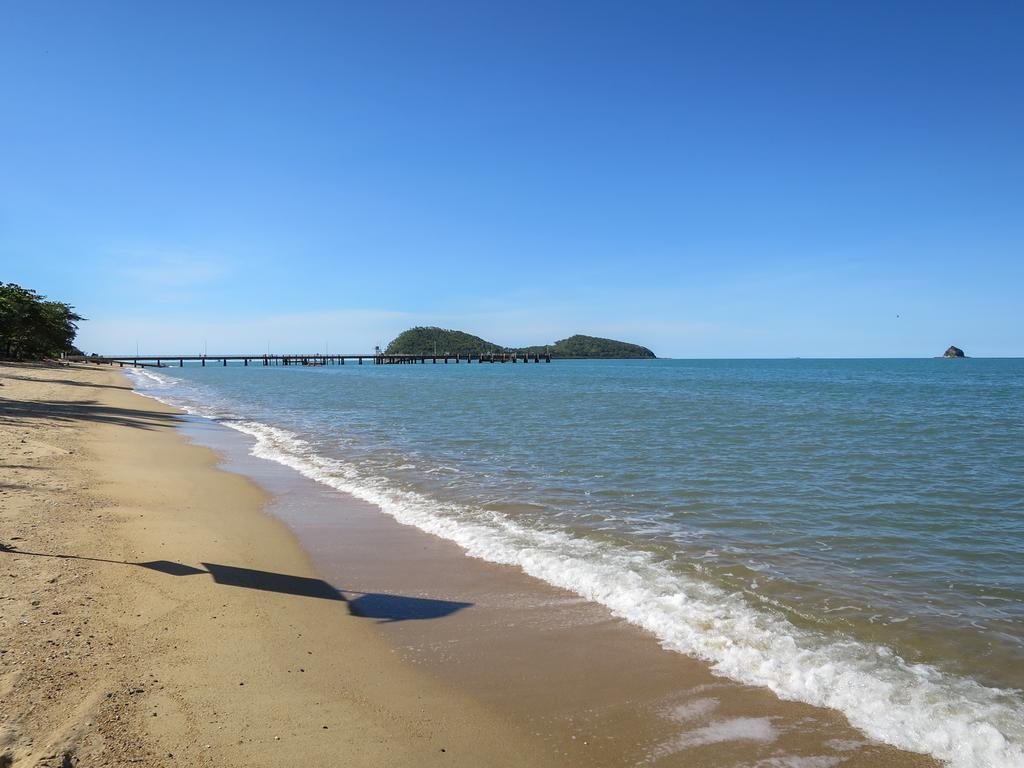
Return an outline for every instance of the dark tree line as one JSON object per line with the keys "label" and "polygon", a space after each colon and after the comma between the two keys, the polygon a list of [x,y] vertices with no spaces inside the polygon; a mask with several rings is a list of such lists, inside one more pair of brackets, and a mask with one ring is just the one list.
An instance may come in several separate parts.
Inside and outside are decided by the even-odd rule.
{"label": "dark tree line", "polygon": [[84,319],[69,304],[50,300],[33,290],[24,288],[16,284],[0,282],[0,359],[34,359],[56,356],[65,352],[77,352],[73,345],[79,322]]}

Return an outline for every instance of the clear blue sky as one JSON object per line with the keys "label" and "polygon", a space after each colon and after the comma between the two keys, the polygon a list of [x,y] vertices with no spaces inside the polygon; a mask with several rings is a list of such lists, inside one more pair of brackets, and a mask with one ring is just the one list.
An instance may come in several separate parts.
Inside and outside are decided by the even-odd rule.
{"label": "clear blue sky", "polygon": [[60,2],[5,0],[0,9],[0,277],[73,303],[88,317],[79,338],[86,351],[155,351],[299,349],[366,350],[414,323],[463,328],[505,344],[546,343],[578,331],[645,343],[663,356],[929,356],[955,343],[975,355],[1024,355],[1024,4],[1017,2],[408,2]]}

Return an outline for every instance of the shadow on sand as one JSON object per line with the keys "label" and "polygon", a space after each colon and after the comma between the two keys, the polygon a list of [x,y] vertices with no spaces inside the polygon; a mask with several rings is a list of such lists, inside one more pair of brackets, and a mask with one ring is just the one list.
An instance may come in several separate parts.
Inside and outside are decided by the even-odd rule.
{"label": "shadow on sand", "polygon": [[[56,384],[79,387],[117,389],[131,391],[131,386],[127,383],[120,385],[116,385],[108,384],[64,378],[51,378],[35,376],[26,376],[7,373],[0,375],[0,379],[9,380],[25,381],[35,383],[41,383]],[[79,368],[75,370],[87,370],[91,373],[90,369]],[[105,366],[102,370],[106,370]]]}
{"label": "shadow on sand", "polygon": [[111,424],[143,429],[151,429],[164,426],[171,426],[179,423],[177,417],[173,414],[128,408],[121,408],[102,405],[95,401],[64,401],[60,400],[40,401],[29,401],[13,400],[0,397],[0,424],[22,424],[31,419],[43,419],[62,422],[83,421]]}
{"label": "shadow on sand", "polygon": [[24,551],[10,545],[0,544],[0,553],[92,561],[140,567],[172,576],[187,576],[209,574],[217,584],[296,596],[338,601],[346,604],[351,615],[374,619],[379,623],[443,618],[473,605],[472,603],[422,598],[384,593],[369,593],[352,590],[340,590],[319,579],[204,562],[200,568],[173,561],[127,562],[72,555]]}

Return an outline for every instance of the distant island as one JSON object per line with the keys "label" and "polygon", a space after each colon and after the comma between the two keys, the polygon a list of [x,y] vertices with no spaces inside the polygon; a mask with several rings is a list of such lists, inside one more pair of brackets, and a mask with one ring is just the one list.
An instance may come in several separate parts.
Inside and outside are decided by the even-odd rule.
{"label": "distant island", "polygon": [[947,358],[962,358],[966,356],[963,350],[955,346],[950,346],[943,355],[942,357]]}
{"label": "distant island", "polygon": [[653,359],[657,357],[649,348],[626,342],[578,334],[547,345],[513,348],[504,347],[466,332],[435,327],[414,327],[403,332],[390,343],[385,350],[386,354],[430,355],[439,354],[457,355],[512,353],[529,355],[550,353],[553,358],[630,359]]}

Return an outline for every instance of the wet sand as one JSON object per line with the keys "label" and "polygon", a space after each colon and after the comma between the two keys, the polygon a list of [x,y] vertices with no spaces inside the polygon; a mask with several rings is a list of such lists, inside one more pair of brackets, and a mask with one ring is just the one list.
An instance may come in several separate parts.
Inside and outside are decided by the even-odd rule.
{"label": "wet sand", "polygon": [[[130,725],[156,765],[163,750],[218,765],[316,763],[332,754],[349,765],[462,764],[725,766],[928,766],[934,761],[871,742],[832,711],[780,700],[765,689],[746,687],[714,676],[703,663],[661,649],[651,635],[610,615],[606,609],[505,567],[469,558],[455,545],[397,523],[376,508],[313,482],[282,466],[248,456],[249,438],[209,422],[187,418],[179,431],[211,450],[189,446],[175,431],[170,409],[126,391],[125,379],[108,371],[52,369],[42,374],[17,369],[14,374],[76,381],[27,392],[32,398],[111,397],[134,414],[123,424],[74,419],[63,428],[88,455],[64,459],[88,498],[102,490],[106,516],[68,537],[47,524],[46,540],[12,542],[22,550],[46,547],[108,552],[110,559],[151,562],[150,568],[49,559],[87,579],[73,590],[82,601],[101,589],[127,606],[148,604],[127,626],[116,621],[105,631],[117,641],[97,682],[102,710],[111,680],[129,690],[141,660],[164,688],[116,696]],[[4,439],[18,440],[19,414],[0,420]],[[43,558],[5,554],[4,563],[30,567]],[[28,592],[15,598],[29,620],[37,620]],[[4,483],[22,476],[4,459]],[[22,703],[20,723],[39,717]],[[54,493],[54,507],[68,506],[66,494]],[[37,507],[37,529],[51,511]],[[213,470],[218,455],[232,474]],[[8,661],[4,655],[3,680],[7,691]]]}

